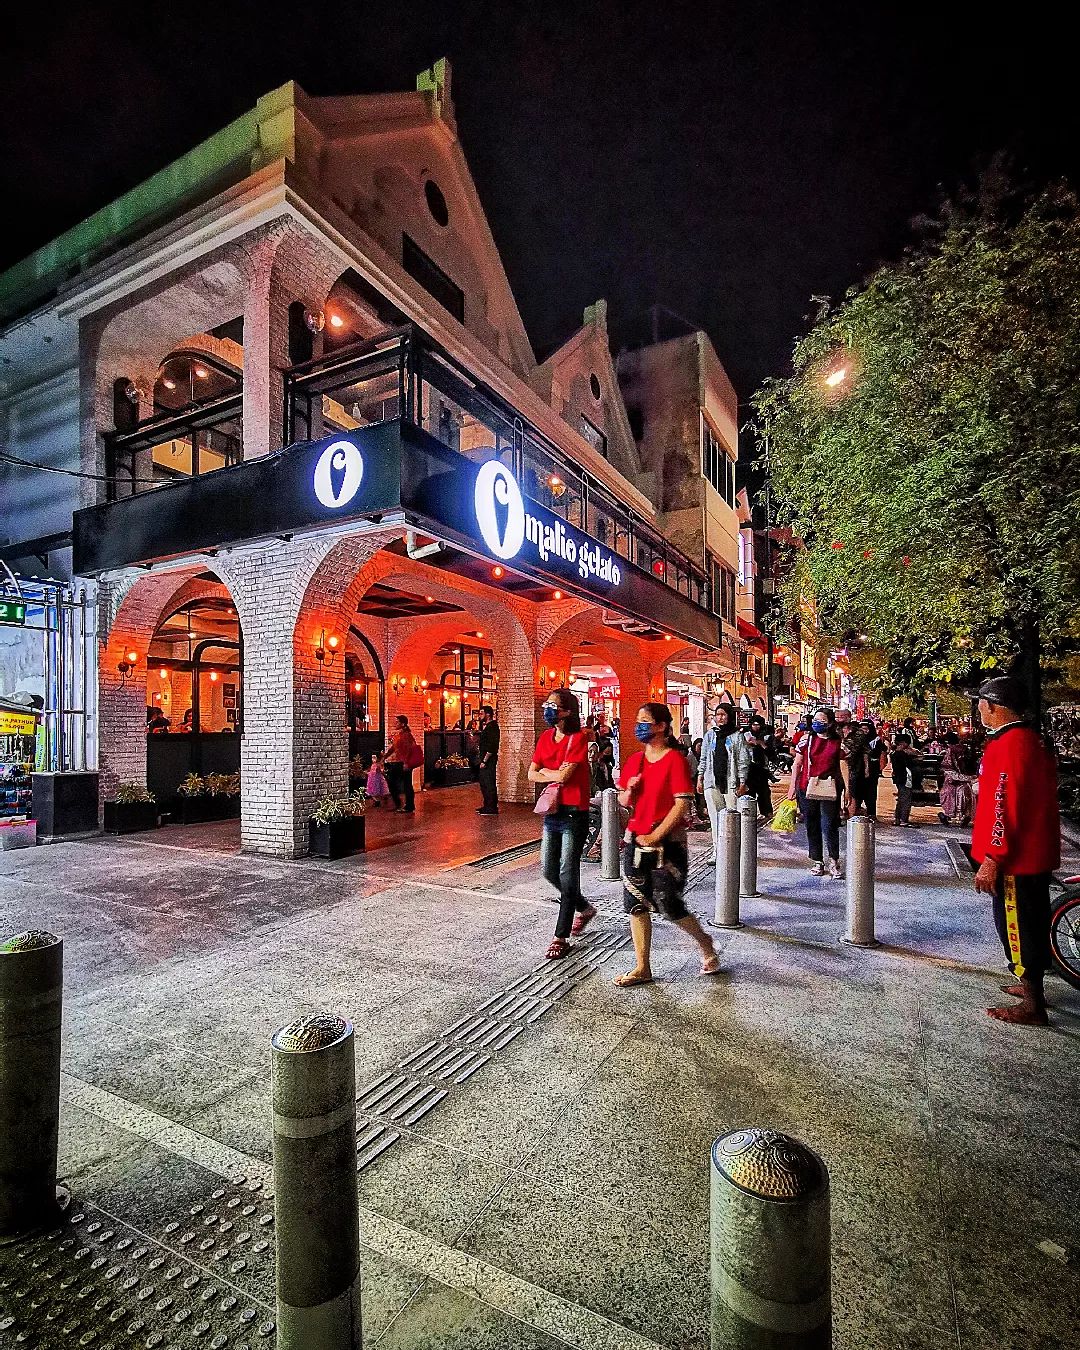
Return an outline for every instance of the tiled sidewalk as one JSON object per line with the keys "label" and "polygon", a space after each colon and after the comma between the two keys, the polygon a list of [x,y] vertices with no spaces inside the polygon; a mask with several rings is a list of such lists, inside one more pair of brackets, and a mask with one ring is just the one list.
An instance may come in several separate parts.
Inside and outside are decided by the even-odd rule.
{"label": "tiled sidewalk", "polygon": [[[409,879],[374,865],[277,863],[151,842],[104,840],[5,855],[0,863],[0,928],[48,927],[66,936],[67,987],[62,1165],[85,1219],[54,1240],[0,1251],[0,1345],[269,1345],[273,1312],[268,1043],[274,1028],[298,1014],[326,1007],[355,1021],[358,1084],[397,1074],[447,1090],[427,1112],[391,1123],[396,1140],[360,1171],[366,1343],[383,1347],[707,1347],[708,1146],[717,1133],[751,1123],[789,1130],[823,1153],[833,1176],[835,1344],[842,1347],[960,1347],[964,1350],[1048,1350],[1080,1344],[1080,1312],[1071,1263],[1080,1244],[1077,1118],[1080,994],[1054,981],[1051,1030],[1008,1029],[985,1017],[1003,966],[986,904],[956,872],[939,829],[879,831],[878,950],[842,948],[843,884],[808,877],[801,840],[762,834],[761,897],[743,902],[744,929],[722,935],[724,974],[704,981],[681,933],[657,924],[657,984],[619,992],[610,977],[628,961],[617,887],[586,870],[586,889],[603,901],[604,919],[556,998],[539,970],[555,916],[532,856],[484,869],[459,856],[414,858]],[[475,1062],[415,1053],[479,1031],[483,1018],[519,1031],[492,1035],[477,1071],[454,1081]],[[690,899],[701,914],[711,913],[711,871]],[[375,1102],[372,1118],[387,1123],[392,1104]]]}

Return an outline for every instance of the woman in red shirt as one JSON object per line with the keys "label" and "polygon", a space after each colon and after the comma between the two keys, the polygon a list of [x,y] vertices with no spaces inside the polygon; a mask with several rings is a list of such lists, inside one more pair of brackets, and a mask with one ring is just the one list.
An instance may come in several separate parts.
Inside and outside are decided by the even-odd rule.
{"label": "woman in red shirt", "polygon": [[[839,835],[840,801],[843,784],[841,769],[842,747],[833,709],[829,707],[821,707],[814,711],[810,735],[800,742],[793,766],[789,800],[797,800],[800,792],[805,800],[805,816],[812,876],[824,876],[823,847],[823,826],[830,859],[829,875],[837,879],[843,876],[839,858]],[[814,799],[806,795],[811,779],[819,780],[829,789],[830,797]]]}
{"label": "woman in red shirt", "polygon": [[694,939],[702,954],[701,974],[715,974],[720,965],[711,939],[685,905],[683,894],[687,871],[686,815],[696,797],[686,758],[679,752],[672,734],[672,717],[665,704],[649,703],[639,709],[634,733],[643,746],[642,752],[629,757],[620,774],[620,803],[631,811],[623,852],[624,909],[629,913],[636,960],[635,969],[616,977],[615,984],[623,988],[652,981],[650,954],[653,910],[658,910]]}
{"label": "woman in red shirt", "polygon": [[541,708],[547,728],[538,741],[528,773],[530,783],[559,784],[559,805],[545,816],[541,845],[541,863],[544,877],[560,891],[560,905],[554,938],[546,953],[548,959],[560,959],[570,952],[569,935],[581,933],[597,912],[580,893],[580,862],[588,832],[590,799],[589,735],[582,730],[578,699],[569,689],[554,690]]}

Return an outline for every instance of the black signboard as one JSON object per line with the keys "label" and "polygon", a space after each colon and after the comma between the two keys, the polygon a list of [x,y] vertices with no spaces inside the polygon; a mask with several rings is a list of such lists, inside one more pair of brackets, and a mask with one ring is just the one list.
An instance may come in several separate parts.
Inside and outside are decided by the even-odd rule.
{"label": "black signboard", "polygon": [[84,576],[135,563],[146,563],[403,510],[407,522],[520,573],[565,588],[645,622],[710,647],[717,646],[720,626],[716,617],[522,493],[509,464],[494,460],[477,464],[408,423],[391,422],[296,445],[274,454],[75,513],[73,526],[74,572]]}

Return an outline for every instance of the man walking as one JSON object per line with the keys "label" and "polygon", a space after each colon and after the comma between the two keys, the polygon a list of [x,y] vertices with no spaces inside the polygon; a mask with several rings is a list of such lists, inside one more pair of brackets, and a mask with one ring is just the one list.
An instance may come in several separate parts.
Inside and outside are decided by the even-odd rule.
{"label": "man walking", "polygon": [[734,708],[719,703],[713,711],[713,726],[704,734],[696,786],[698,794],[705,797],[712,835],[712,846],[709,861],[714,862],[719,836],[719,813],[727,807],[735,809],[736,797],[746,795],[750,764],[749,750],[743,737],[736,734],[736,722]]}
{"label": "man walking", "polygon": [[1022,682],[1006,675],[988,680],[979,689],[979,715],[988,732],[972,838],[972,858],[980,864],[975,880],[976,890],[992,896],[995,925],[1016,983],[1002,988],[1020,1003],[986,1010],[990,1016],[1010,1024],[1045,1026],[1048,1022],[1043,987],[1044,974],[1050,960],[1050,875],[1060,863],[1060,824],[1055,761],[1037,731],[1022,719],[1029,702]]}
{"label": "man walking", "polygon": [[483,705],[480,710],[479,763],[478,775],[484,804],[477,811],[478,815],[491,816],[498,814],[497,785],[497,765],[500,742],[500,728],[495,718],[494,708],[490,705]]}

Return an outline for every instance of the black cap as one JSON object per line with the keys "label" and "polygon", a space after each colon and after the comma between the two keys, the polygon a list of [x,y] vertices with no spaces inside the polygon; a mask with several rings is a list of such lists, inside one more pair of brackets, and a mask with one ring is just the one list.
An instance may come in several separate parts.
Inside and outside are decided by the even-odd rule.
{"label": "black cap", "polygon": [[998,676],[985,681],[978,689],[978,698],[1020,713],[1026,711],[1030,702],[1027,689],[1022,681],[1012,676]]}

